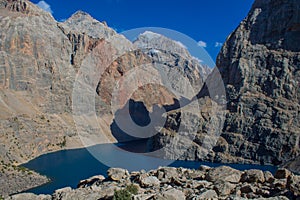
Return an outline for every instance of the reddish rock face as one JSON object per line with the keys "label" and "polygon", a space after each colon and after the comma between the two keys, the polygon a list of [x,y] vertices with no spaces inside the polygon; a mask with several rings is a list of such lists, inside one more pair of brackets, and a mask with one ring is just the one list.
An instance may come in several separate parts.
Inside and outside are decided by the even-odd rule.
{"label": "reddish rock face", "polygon": [[[102,98],[104,102],[110,105],[112,100],[112,96],[117,82],[122,84],[122,82],[119,82],[123,80],[127,73],[137,70],[142,66],[150,64],[152,68],[152,59],[147,55],[140,50],[135,51],[127,53],[116,59],[104,72],[98,85],[97,90],[98,95]],[[155,83],[143,84],[141,80],[139,85],[139,79],[143,79],[147,76],[140,73],[136,73],[133,78],[131,82],[132,86],[125,86],[128,87],[132,87],[131,93],[129,95],[127,90],[118,92],[118,100],[120,104],[121,109],[127,102],[130,99],[143,102],[149,111],[152,111],[152,106],[155,105],[163,106],[164,105],[172,105],[174,102],[173,98],[177,97],[173,94],[159,82]]]}

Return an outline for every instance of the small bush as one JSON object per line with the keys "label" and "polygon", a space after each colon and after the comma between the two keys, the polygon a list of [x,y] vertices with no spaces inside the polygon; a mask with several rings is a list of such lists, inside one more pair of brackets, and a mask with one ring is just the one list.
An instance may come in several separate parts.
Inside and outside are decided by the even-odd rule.
{"label": "small bush", "polygon": [[18,171],[24,172],[28,171],[28,169],[22,166],[19,166],[17,167]]}
{"label": "small bush", "polygon": [[128,186],[124,189],[117,191],[115,191],[114,195],[113,200],[130,200],[132,199],[132,195],[136,195],[138,192],[138,187],[132,184]]}
{"label": "small bush", "polygon": [[128,186],[127,185],[126,190],[127,190],[132,194],[136,195],[138,192],[138,187],[135,185],[132,184]]}
{"label": "small bush", "polygon": [[58,146],[60,146],[60,148],[62,148],[66,146],[66,136],[64,136],[63,141],[59,143],[55,144]]}
{"label": "small bush", "polygon": [[113,200],[131,200],[132,195],[128,190],[124,189],[123,190],[115,191],[114,195]]}

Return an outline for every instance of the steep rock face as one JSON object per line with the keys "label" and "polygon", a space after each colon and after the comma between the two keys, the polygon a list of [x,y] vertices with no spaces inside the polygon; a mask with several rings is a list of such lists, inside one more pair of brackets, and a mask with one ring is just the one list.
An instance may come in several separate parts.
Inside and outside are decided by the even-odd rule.
{"label": "steep rock face", "polygon": [[[75,131],[72,120],[72,117],[68,114],[71,110],[71,102],[69,97],[71,93],[73,78],[75,74],[70,63],[70,56],[71,44],[68,39],[57,26],[57,23],[50,14],[45,12],[30,2],[23,0],[7,1],[1,0],[0,5],[0,82],[0,159],[2,162],[0,166],[2,181],[8,184],[0,188],[0,193],[3,195],[20,191],[31,186],[35,186],[46,182],[45,178],[39,176],[39,175],[26,172],[21,174],[15,166],[10,171],[6,170],[10,164],[19,164],[44,153],[60,149],[65,147],[67,142],[69,146],[74,145],[73,140]],[[27,183],[21,180],[23,175],[23,180],[33,180],[37,183]]]}
{"label": "steep rock face", "polygon": [[[16,163],[21,162],[45,151],[57,148],[57,144],[63,141],[63,138],[68,130],[72,132],[68,127],[70,120],[60,118],[54,115],[61,114],[70,112],[70,108],[71,102],[69,97],[71,93],[72,85],[72,78],[75,74],[71,65],[69,65],[71,44],[68,39],[57,26],[57,23],[50,14],[46,13],[27,1],[1,1],[1,5],[4,12],[1,12],[0,49],[1,65],[0,63],[1,113],[1,137],[3,152],[7,152],[6,156],[1,155],[1,159],[6,161],[9,160]],[[14,137],[15,143],[10,145],[4,143]],[[54,130],[47,129],[46,126],[54,127]],[[25,149],[20,149],[20,145],[25,146]],[[64,125],[58,121],[65,121]]]}
{"label": "steep rock face", "polygon": [[[299,30],[300,18],[299,19],[300,6],[299,1],[295,1],[271,0],[267,1],[257,0],[254,4],[248,16],[233,33],[229,36],[218,57],[217,64],[223,78],[226,88],[228,104],[227,105],[229,112],[227,116],[222,137],[230,144],[228,151],[231,155],[264,163],[279,164],[295,157],[300,153],[299,140],[300,134],[299,122],[300,118],[299,113],[299,77],[300,55],[299,42],[300,28]],[[241,137],[239,141],[233,138],[235,133],[239,133]]]}
{"label": "steep rock face", "polygon": [[88,14],[79,10],[63,23],[59,23],[58,25],[60,28],[69,39],[72,44],[71,64],[75,66],[75,68],[79,68],[84,58],[89,53],[96,47],[100,40],[105,38],[106,41],[111,43],[114,48],[116,48],[120,51],[130,50],[132,45],[130,41],[129,41],[123,36],[116,33],[113,29],[109,28],[105,22],[100,22],[93,18]]}
{"label": "steep rock face", "polygon": [[[183,158],[220,161],[218,162],[252,162],[277,165],[294,158],[300,153],[299,102],[299,72],[300,60],[299,37],[300,33],[299,26],[300,22],[299,13],[299,1],[269,0],[257,0],[246,18],[233,33],[229,36],[220,53],[217,60],[217,68],[208,77],[207,82],[213,82],[219,72],[222,77],[226,91],[227,101],[226,118],[222,133],[211,152],[203,157],[197,153],[199,148],[203,144],[195,139],[195,146],[187,148]],[[166,144],[167,135],[163,133],[154,140],[154,149],[160,148]],[[209,95],[215,101],[216,97],[209,94],[207,87],[203,87],[197,97],[202,98]],[[169,115],[170,127],[174,126],[175,118]],[[196,135],[204,135],[200,125]],[[209,120],[199,117],[200,124]]]}
{"label": "steep rock face", "polygon": [[165,62],[175,67],[181,67],[182,73],[187,75],[191,84],[195,90],[195,92],[199,91],[203,85],[203,83],[211,72],[210,68],[200,63],[199,60],[191,55],[188,50],[181,42],[172,40],[162,35],[148,31],[143,32],[145,33],[140,34],[138,38],[134,41],[134,45],[141,49],[150,56],[157,62]]}

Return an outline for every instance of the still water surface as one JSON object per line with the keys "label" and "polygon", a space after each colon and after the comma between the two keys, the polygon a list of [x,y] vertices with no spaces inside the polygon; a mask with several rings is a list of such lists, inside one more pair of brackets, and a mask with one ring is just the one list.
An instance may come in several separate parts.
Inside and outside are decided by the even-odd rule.
{"label": "still water surface", "polygon": [[[47,154],[41,156],[23,165],[28,168],[36,171],[41,174],[45,175],[51,179],[51,182],[36,188],[26,191],[38,194],[52,194],[57,189],[69,186],[75,189],[80,180],[86,179],[92,176],[101,174],[106,176],[106,172],[109,167],[107,165],[111,167],[119,167],[126,168],[130,171],[155,169],[160,166],[165,166],[182,167],[196,169],[201,165],[207,165],[213,167],[219,166],[225,164],[193,161],[176,161],[172,162],[169,160],[165,160],[149,157],[134,153],[129,155],[126,150],[121,150],[116,146],[124,146],[124,144],[112,145],[104,144],[94,146],[89,149],[95,152],[99,152],[98,158],[105,158],[102,160],[110,160],[111,162],[104,164],[94,157],[86,148],[71,150],[65,150]],[[258,169],[271,171],[273,174],[277,167],[270,166],[235,164],[230,164],[228,165],[239,170],[254,169]],[[130,143],[130,148],[134,147],[138,149],[138,145]]]}

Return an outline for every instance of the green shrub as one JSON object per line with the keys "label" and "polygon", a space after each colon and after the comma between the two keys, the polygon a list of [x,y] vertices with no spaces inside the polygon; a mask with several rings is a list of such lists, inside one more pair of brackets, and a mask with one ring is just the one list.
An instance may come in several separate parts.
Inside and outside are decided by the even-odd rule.
{"label": "green shrub", "polygon": [[66,146],[66,136],[64,136],[63,139],[63,141],[59,143],[55,144],[58,146],[60,146],[60,148],[62,148]]}
{"label": "green shrub", "polygon": [[124,189],[116,191],[115,191],[114,195],[113,200],[131,200],[132,195],[128,190]]}
{"label": "green shrub", "polygon": [[135,185],[132,184],[126,187],[127,192],[128,191],[132,194],[136,195],[138,192],[138,187]]}
{"label": "green shrub", "polygon": [[25,172],[29,170],[23,166],[18,166],[17,169],[18,171]]}
{"label": "green shrub", "polygon": [[124,189],[120,190],[114,192],[114,195],[113,200],[130,200],[132,199],[132,195],[136,195],[138,192],[138,187],[132,184],[128,186]]}

